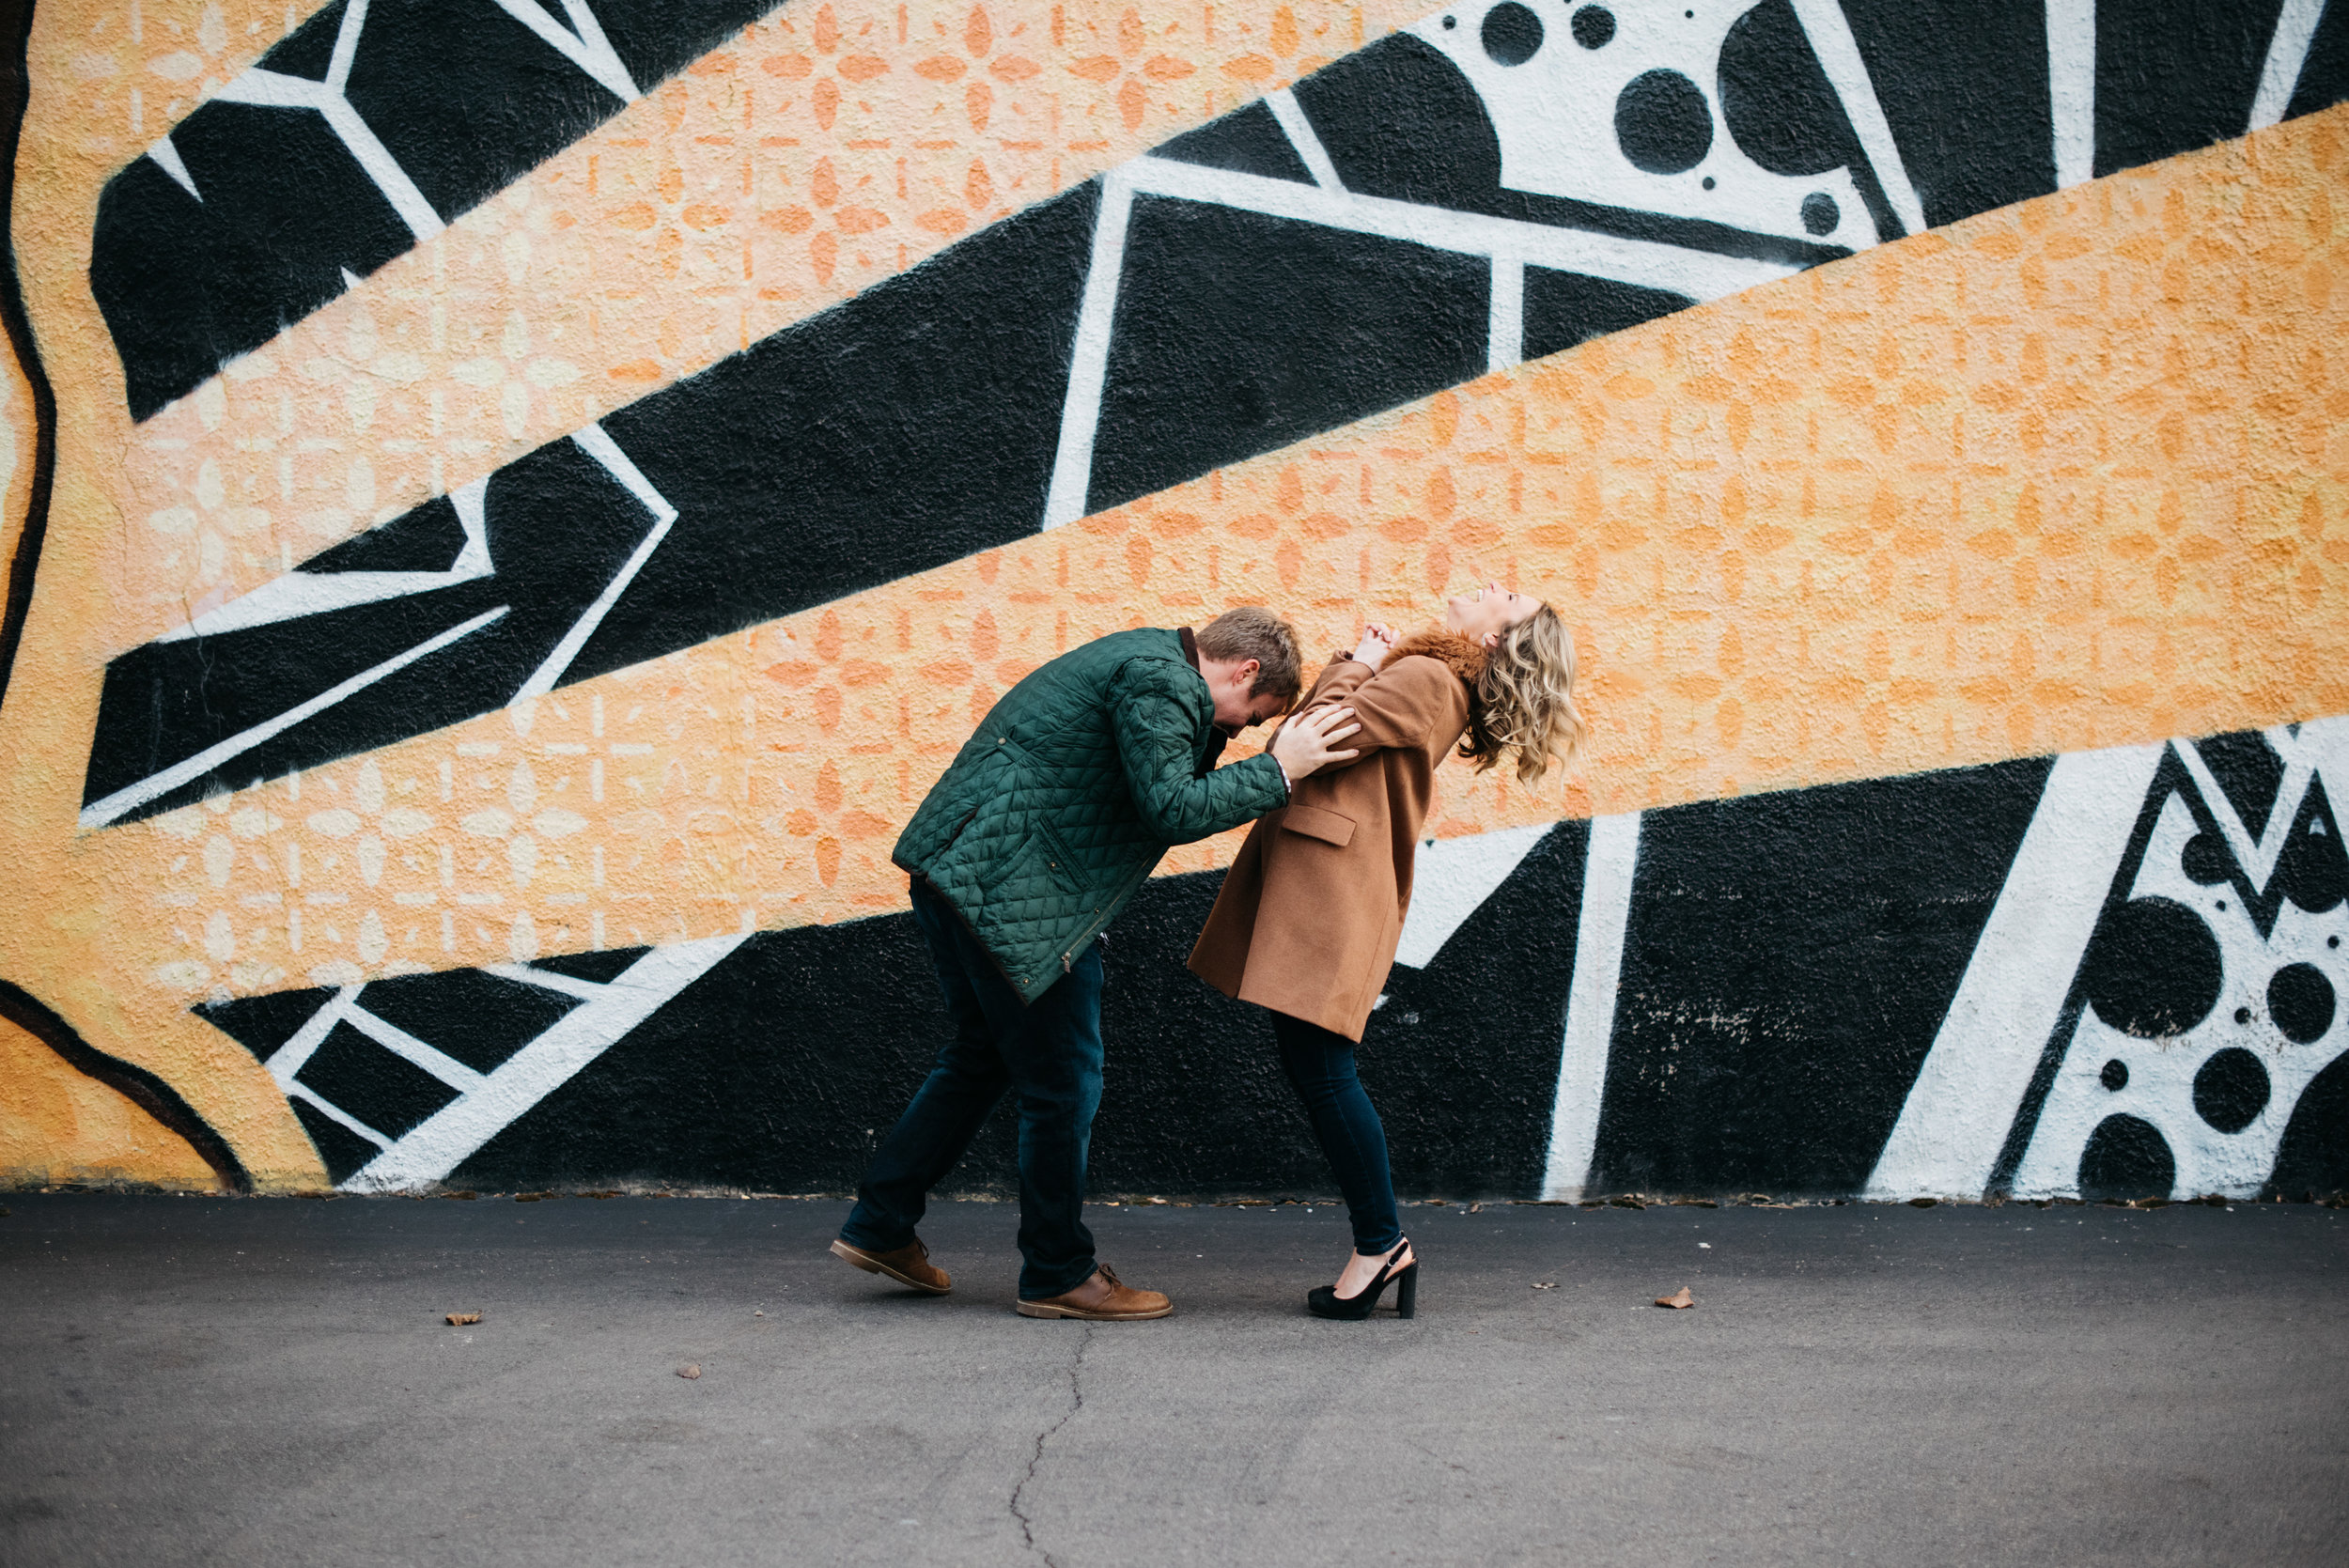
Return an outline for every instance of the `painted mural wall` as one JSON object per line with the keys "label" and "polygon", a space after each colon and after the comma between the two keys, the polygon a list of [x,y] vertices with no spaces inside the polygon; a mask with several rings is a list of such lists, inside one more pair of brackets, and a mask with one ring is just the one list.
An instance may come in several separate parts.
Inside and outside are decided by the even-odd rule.
{"label": "painted mural wall", "polygon": [[[888,846],[973,722],[1021,675],[1089,636],[1272,603],[1325,648],[1492,574],[1552,598],[1577,628],[1595,744],[1563,787],[1440,773],[1421,890],[1362,1055],[1406,1189],[1422,1194],[2251,1195],[2349,1188],[2349,870],[2326,787],[2349,777],[2349,7],[2339,0],[1720,0],[1187,6],[596,0],[340,0],[319,10],[210,0],[6,7],[12,128],[0,813],[0,1179],[277,1189],[601,1187],[842,1190],[922,1073],[944,1024]],[[1315,1194],[1330,1185],[1280,1082],[1264,1021],[1181,969],[1238,834],[1174,850],[1111,935],[1099,1190]],[[957,1181],[1007,1186],[1009,1126],[991,1127]]]}

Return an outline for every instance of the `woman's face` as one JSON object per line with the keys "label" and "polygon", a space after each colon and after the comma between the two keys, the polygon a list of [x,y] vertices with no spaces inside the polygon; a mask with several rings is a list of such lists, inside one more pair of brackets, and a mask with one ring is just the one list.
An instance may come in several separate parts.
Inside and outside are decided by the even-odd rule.
{"label": "woman's face", "polygon": [[1486,645],[1496,644],[1501,633],[1533,614],[1539,608],[1540,600],[1501,587],[1498,582],[1489,582],[1477,590],[1449,598],[1444,621],[1447,628]]}

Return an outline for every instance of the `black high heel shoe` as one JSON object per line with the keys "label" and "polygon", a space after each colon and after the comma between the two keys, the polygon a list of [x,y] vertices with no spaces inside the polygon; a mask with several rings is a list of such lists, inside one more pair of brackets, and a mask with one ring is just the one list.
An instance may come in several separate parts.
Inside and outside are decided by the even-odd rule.
{"label": "black high heel shoe", "polygon": [[1393,1266],[1393,1259],[1410,1251],[1408,1235],[1400,1240],[1377,1277],[1357,1296],[1340,1298],[1331,1285],[1317,1286],[1307,1295],[1308,1311],[1317,1317],[1347,1321],[1363,1321],[1370,1317],[1390,1281],[1397,1283],[1397,1315],[1408,1320],[1415,1315],[1418,1265],[1417,1258],[1398,1271]]}

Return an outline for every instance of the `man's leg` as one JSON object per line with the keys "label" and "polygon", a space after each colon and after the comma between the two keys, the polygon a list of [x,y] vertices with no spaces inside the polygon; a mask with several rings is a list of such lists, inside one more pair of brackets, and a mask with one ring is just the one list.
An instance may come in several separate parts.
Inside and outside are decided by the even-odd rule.
{"label": "man's leg", "polygon": [[1019,1119],[1019,1151],[1021,1205],[1019,1243],[1024,1257],[1019,1293],[1027,1301],[1059,1296],[1087,1281],[1097,1268],[1092,1235],[1081,1219],[1091,1125],[1100,1098],[1103,1060],[1099,1016],[1104,974],[1097,948],[1090,943],[1069,970],[1032,1003],[998,1039],[1017,1098]]}
{"label": "man's leg", "polygon": [[[952,1171],[1011,1080],[996,1043],[1003,1029],[1014,1022],[999,1005],[991,1010],[980,992],[988,981],[1009,992],[952,907],[917,878],[912,885],[912,910],[933,961],[955,1036],[942,1047],[933,1069],[869,1162],[855,1206],[841,1232],[841,1239],[867,1252],[887,1252],[910,1244],[926,1206],[926,1193]],[[989,970],[973,975],[970,965],[973,956]]]}

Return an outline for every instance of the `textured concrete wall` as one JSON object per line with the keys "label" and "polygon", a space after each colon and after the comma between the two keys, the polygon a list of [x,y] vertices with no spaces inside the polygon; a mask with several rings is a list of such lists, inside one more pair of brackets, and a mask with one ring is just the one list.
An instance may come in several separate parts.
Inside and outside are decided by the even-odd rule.
{"label": "textured concrete wall", "polygon": [[[2038,4],[1356,7],[597,6],[593,29],[523,1],[325,9],[50,4],[16,14],[30,82],[14,167],[4,839],[22,889],[0,914],[12,1090],[0,1103],[0,1165],[21,1181],[841,1187],[915,1079],[939,1024],[887,847],[969,725],[1022,673],[1090,635],[1271,602],[1327,647],[1489,572],[1550,597],[1578,629],[1595,744],[1562,788],[1443,776],[1428,884],[1363,1056],[1414,1189],[1550,1193],[1618,1188],[1953,1193],[2341,1187],[2341,855],[2324,784],[2348,706],[2349,384],[2341,380],[2349,7],[2106,5],[2085,33]],[[1261,1021],[1197,988],[1178,965],[1237,836],[1176,850],[1112,940],[1112,1077],[1097,1170],[1118,1190],[1307,1189],[1325,1182],[1269,1070]],[[966,1179],[1000,1182],[1006,1150],[986,1144]]]}

